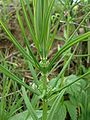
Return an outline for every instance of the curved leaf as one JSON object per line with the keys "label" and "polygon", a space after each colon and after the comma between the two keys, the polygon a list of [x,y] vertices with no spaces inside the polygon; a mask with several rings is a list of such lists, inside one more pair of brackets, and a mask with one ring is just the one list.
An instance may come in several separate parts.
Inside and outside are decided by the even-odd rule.
{"label": "curved leaf", "polygon": [[73,39],[72,39],[65,44],[54,56],[50,62],[50,64],[49,64],[47,69],[50,71],[52,68],[52,67],[54,64],[58,59],[62,53],[63,53],[71,47],[77,43],[82,41],[90,36],[90,32],[86,32],[88,33],[85,33]]}

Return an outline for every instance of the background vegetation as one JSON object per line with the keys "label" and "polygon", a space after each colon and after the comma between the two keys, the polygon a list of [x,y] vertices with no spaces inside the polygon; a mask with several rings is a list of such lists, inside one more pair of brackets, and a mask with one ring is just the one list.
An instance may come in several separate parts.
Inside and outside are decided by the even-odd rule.
{"label": "background vegetation", "polygon": [[90,88],[90,31],[90,0],[44,0],[46,1],[40,0],[16,0],[1,0],[0,3],[0,120],[54,120],[90,120],[90,94],[89,96]]}

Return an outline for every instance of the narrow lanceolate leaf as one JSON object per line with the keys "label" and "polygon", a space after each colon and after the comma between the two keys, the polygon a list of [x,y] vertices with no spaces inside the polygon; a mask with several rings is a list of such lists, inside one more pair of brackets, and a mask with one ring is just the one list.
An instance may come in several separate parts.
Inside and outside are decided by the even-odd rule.
{"label": "narrow lanceolate leaf", "polygon": [[46,22],[45,20],[46,24],[46,27],[48,27],[48,22],[50,18],[51,11],[54,4],[54,1],[56,0],[51,0],[51,1],[48,8],[46,15]]}
{"label": "narrow lanceolate leaf", "polygon": [[66,88],[67,88],[72,85],[78,81],[79,81],[83,78],[90,74],[90,69],[89,71],[79,77],[75,80],[69,84],[53,92],[50,96],[52,96],[52,95],[62,91]]}
{"label": "narrow lanceolate leaf", "polygon": [[[30,52],[31,53],[29,41],[26,36],[25,31],[22,20],[21,21],[21,16],[19,15],[19,11],[16,12],[19,24],[21,28],[22,33],[24,40],[25,43],[29,51],[29,54]],[[30,55],[31,55],[32,54],[30,54]]]}
{"label": "narrow lanceolate leaf", "polygon": [[44,11],[43,16],[43,21],[42,30],[42,34],[41,39],[42,37],[43,49],[44,47],[43,52],[43,57],[48,57],[46,56],[47,54],[47,42],[49,42],[50,32],[50,21],[51,11],[55,0],[54,0],[50,1],[49,6],[48,7],[47,2],[44,2],[45,5],[44,5],[46,13]]}
{"label": "narrow lanceolate leaf", "polygon": [[55,55],[51,61],[48,67],[49,72],[52,68],[52,67],[57,60],[60,56],[60,55],[70,48],[71,47],[77,43],[82,41],[89,37],[90,36],[90,32],[86,32],[88,33],[85,33],[73,39],[72,39],[65,44]]}
{"label": "narrow lanceolate leaf", "polygon": [[33,119],[34,120],[39,120],[34,109],[33,110],[32,104],[31,104],[26,92],[24,87],[22,87],[23,97],[27,108],[30,114]]}
{"label": "narrow lanceolate leaf", "polygon": [[64,95],[65,91],[65,89],[61,92],[60,92],[53,104],[48,115],[48,116],[47,120],[53,120],[53,118],[58,108],[58,104],[59,105],[63,95]]}
{"label": "narrow lanceolate leaf", "polygon": [[34,80],[34,82],[38,87],[39,85],[39,84],[37,76],[35,71],[31,63],[29,62],[28,62],[30,70]]}
{"label": "narrow lanceolate leaf", "polygon": [[56,79],[56,81],[54,87],[58,84],[57,83],[60,79],[62,75],[63,74],[70,63],[70,62],[73,57],[76,50],[78,46],[78,43],[77,45],[73,52],[67,61],[58,75]]}
{"label": "narrow lanceolate leaf", "polygon": [[13,43],[18,49],[22,54],[23,56],[24,57],[31,62],[34,67],[36,63],[36,67],[40,69],[41,69],[39,64],[38,63],[33,61],[30,55],[28,54],[27,53],[23,47],[19,44],[18,40],[16,40],[16,39],[11,33],[9,29],[8,31],[8,29],[4,23],[0,20],[0,23],[5,31],[9,37],[10,39]]}
{"label": "narrow lanceolate leaf", "polygon": [[57,24],[56,22],[56,26],[51,38],[47,44],[47,55],[52,46],[53,42],[55,38],[58,27],[59,23],[60,23],[60,19],[61,19],[63,14],[61,14],[59,18]]}
{"label": "narrow lanceolate leaf", "polygon": [[34,17],[32,13],[32,11],[30,5],[30,1],[29,0],[25,0],[26,2],[29,13],[32,24],[34,24]]}
{"label": "narrow lanceolate leaf", "polygon": [[24,41],[28,49],[29,53],[33,60],[37,67],[37,64],[39,67],[39,64],[31,49],[30,46],[28,38],[26,36],[24,27],[20,16],[18,11],[17,10],[17,15],[20,27],[21,27],[22,34],[24,38]]}
{"label": "narrow lanceolate leaf", "polygon": [[34,27],[36,38],[39,39],[39,44],[41,42],[41,38],[42,24],[42,16],[43,18],[42,9],[42,5],[41,0],[38,0],[33,2],[34,12]]}
{"label": "narrow lanceolate leaf", "polygon": [[38,90],[34,90],[31,86],[29,86],[26,84],[19,78],[10,71],[6,69],[6,68],[1,65],[0,66],[0,72],[4,73],[5,75],[9,77],[14,81],[15,81],[26,88],[27,89],[33,93],[37,94],[38,96],[39,94]]}
{"label": "narrow lanceolate leaf", "polygon": [[26,22],[30,32],[32,39],[35,44],[36,47],[39,51],[39,47],[38,40],[36,39],[34,30],[31,24],[29,19],[28,18],[27,11],[26,13],[25,5],[23,0],[20,0],[20,1],[24,15]]}
{"label": "narrow lanceolate leaf", "polygon": [[44,1],[40,0],[36,0],[38,1],[34,0],[33,2],[34,12],[34,28],[36,37],[39,41],[40,47],[40,53],[42,58],[43,54],[44,49],[45,51],[43,44],[44,36],[42,39],[42,35],[44,31],[45,33],[45,29],[43,32],[44,20],[44,14],[43,16],[44,6],[43,8],[44,4]]}

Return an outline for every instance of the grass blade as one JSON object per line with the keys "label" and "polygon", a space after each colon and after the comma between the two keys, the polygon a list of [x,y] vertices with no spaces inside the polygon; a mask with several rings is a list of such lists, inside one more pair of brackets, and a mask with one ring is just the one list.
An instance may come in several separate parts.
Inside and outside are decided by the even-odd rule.
{"label": "grass blade", "polygon": [[37,66],[38,65],[39,67],[39,64],[37,60],[36,59],[36,58],[33,53],[31,49],[30,48],[29,41],[27,37],[26,36],[23,24],[20,16],[18,11],[17,10],[17,15],[18,19],[22,32],[23,38],[24,36],[24,41],[29,51],[30,56],[32,57],[34,62],[36,65]]}
{"label": "grass blade", "polygon": [[33,93],[37,94],[38,96],[39,94],[40,93],[36,90],[35,90],[30,86],[29,86],[26,84],[19,78],[8,70],[1,65],[0,66],[0,71],[2,72],[9,77],[14,81],[18,83],[26,88]]}
{"label": "grass blade", "polygon": [[39,86],[39,84],[37,76],[35,71],[31,63],[29,62],[28,62],[31,73],[33,77],[34,81],[37,86]]}
{"label": "grass blade", "polygon": [[34,24],[34,20],[32,10],[31,9],[29,0],[25,0],[26,2],[29,13],[31,20],[32,24]]}
{"label": "grass blade", "polygon": [[60,80],[60,78],[65,71],[68,66],[69,65],[72,58],[73,58],[74,54],[75,53],[78,46],[78,44],[77,44],[73,52],[67,61],[58,75],[56,79],[56,81],[54,87],[57,85],[58,80]]}
{"label": "grass blade", "polygon": [[33,108],[30,102],[26,92],[24,87],[22,87],[23,97],[27,108],[30,114],[33,119],[34,120],[39,120],[34,109]]}
{"label": "grass blade", "polygon": [[20,0],[21,5],[23,10],[24,16],[28,27],[31,35],[32,37],[33,42],[34,42],[37,49],[39,50],[39,46],[38,41],[35,36],[35,33],[31,24],[30,25],[30,21],[29,21],[27,13],[25,9],[25,5],[23,0]]}
{"label": "grass blade", "polygon": [[[11,33],[3,22],[0,20],[0,23],[7,34],[8,35],[10,39],[13,43],[15,45],[25,58],[31,62],[34,67],[36,63],[36,67],[40,69],[41,69],[41,68],[38,62],[34,61],[36,62],[34,63],[30,55],[28,55],[26,51],[24,49],[19,43],[16,39]],[[35,59],[34,58],[34,60],[35,60]]]}

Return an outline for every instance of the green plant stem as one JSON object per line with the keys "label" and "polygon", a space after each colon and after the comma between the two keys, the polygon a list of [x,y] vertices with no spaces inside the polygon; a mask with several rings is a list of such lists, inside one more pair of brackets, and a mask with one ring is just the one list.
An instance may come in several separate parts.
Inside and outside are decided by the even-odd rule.
{"label": "green plant stem", "polygon": [[46,120],[47,118],[47,100],[45,98],[43,101],[43,113],[42,120]]}
{"label": "green plant stem", "polygon": [[[70,15],[68,11],[67,25],[66,23],[65,33],[64,37],[65,35],[65,41],[66,43],[69,38],[69,26],[70,28],[69,19]],[[61,85],[59,86],[62,86],[64,82],[64,77],[65,71],[63,71],[63,74],[61,76]],[[65,65],[68,59],[68,56],[65,56],[64,61],[64,63]],[[66,50],[66,54],[70,54],[70,48],[67,52]],[[69,63],[68,65],[68,72],[69,70]]]}
{"label": "green plant stem", "polygon": [[[66,31],[65,29],[66,33],[65,38],[66,38],[65,42],[67,42],[69,38],[70,30],[70,22],[69,24],[70,14],[68,10],[67,22],[65,23],[67,23],[66,26]],[[64,63],[65,65],[68,59],[68,56],[65,56]],[[71,50],[69,48],[67,52],[66,50],[66,54],[70,54],[71,52]],[[63,78],[62,85],[64,81],[64,76],[65,72],[63,72]],[[68,73],[69,75],[69,70],[70,64],[68,64]]]}
{"label": "green plant stem", "polygon": [[47,101],[45,97],[46,96],[47,88],[47,75],[45,74],[43,74],[43,95],[44,93],[43,100],[43,113],[42,120],[46,120],[47,118]]}
{"label": "green plant stem", "polygon": [[[90,41],[88,41],[88,56],[87,63],[90,64],[90,55],[89,57],[90,53]],[[90,40],[90,37],[89,38]]]}
{"label": "green plant stem", "polygon": [[[89,57],[90,55],[90,54],[77,54],[79,55],[75,54],[77,55],[73,55],[73,57]],[[71,56],[73,54],[69,55],[65,55],[67,56]]]}

